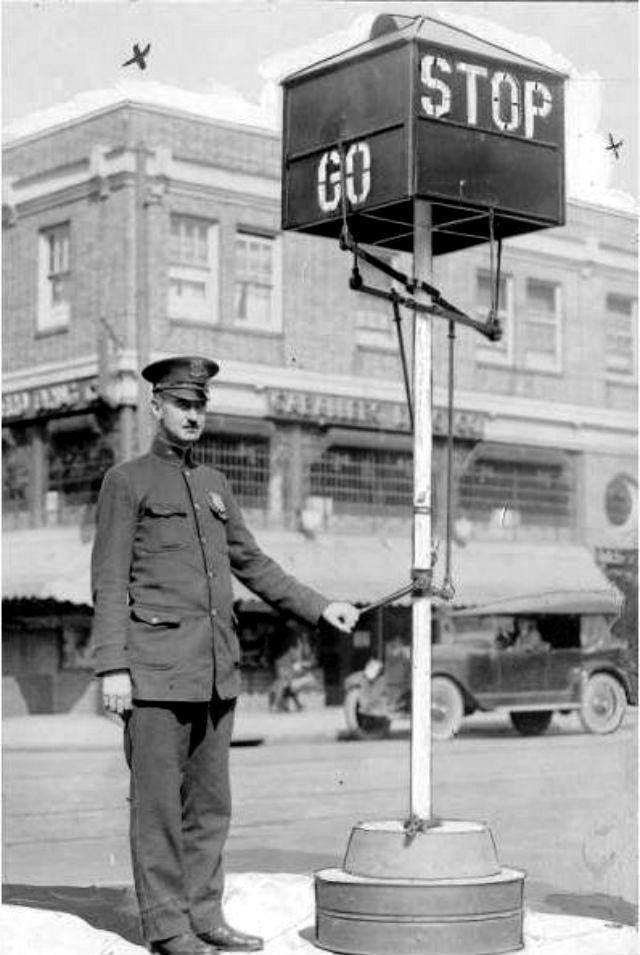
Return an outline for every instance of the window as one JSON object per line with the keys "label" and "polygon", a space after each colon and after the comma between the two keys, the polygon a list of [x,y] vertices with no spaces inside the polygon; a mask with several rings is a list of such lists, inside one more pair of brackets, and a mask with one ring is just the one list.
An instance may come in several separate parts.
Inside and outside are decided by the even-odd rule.
{"label": "window", "polygon": [[223,435],[205,434],[199,442],[196,449],[196,457],[201,463],[218,468],[225,474],[236,497],[243,507],[263,508],[267,506],[270,470],[270,447],[268,439]]}
{"label": "window", "polygon": [[214,324],[218,322],[218,226],[207,221],[189,216],[171,214],[170,230],[168,310],[169,318]]}
{"label": "window", "polygon": [[39,237],[39,274],[37,330],[41,332],[66,328],[69,324],[70,314],[70,226],[68,222],[42,231]]}
{"label": "window", "polygon": [[18,512],[25,512],[29,509],[30,477],[32,469],[32,448],[30,438],[26,429],[20,428],[4,427],[2,431],[2,506],[5,517]]}
{"label": "window", "polygon": [[607,294],[606,299],[606,370],[615,374],[631,378],[634,371],[634,321],[635,303],[633,299],[627,296],[616,294]]}
{"label": "window", "polygon": [[48,467],[48,496],[47,509],[57,511],[59,520],[66,509],[95,504],[106,471],[114,462],[114,451],[103,437],[87,430],[77,430],[51,434],[49,444]]}
{"label": "window", "polygon": [[334,447],[326,450],[318,461],[310,466],[310,494],[332,498],[334,513],[366,513],[383,511],[392,508],[409,511],[412,505],[413,493],[413,457],[411,452],[391,451],[362,448]]}
{"label": "window", "polygon": [[561,370],[561,333],[560,290],[558,286],[546,281],[535,279],[528,279],[526,285],[526,312],[523,324],[524,357],[525,367],[542,371],[551,371],[556,372]]}
{"label": "window", "polygon": [[246,232],[237,232],[235,240],[235,279],[234,310],[235,322],[238,327],[278,333],[281,329],[281,278],[280,243],[277,238],[253,234]]}
{"label": "window", "polygon": [[[501,276],[499,284],[498,315],[502,328],[502,337],[499,341],[490,343],[483,338],[478,340],[476,351],[476,358],[484,363],[501,364],[513,364],[513,311],[512,278],[507,276]],[[478,271],[476,278],[476,317],[481,321],[486,321],[490,312],[492,296],[492,277],[488,271]]]}
{"label": "window", "polygon": [[490,522],[498,514],[507,516],[510,523],[515,520],[529,526],[569,526],[572,522],[573,485],[567,466],[562,463],[541,462],[522,460],[499,459],[479,456],[475,458],[465,472],[460,476],[458,484],[458,509],[471,519],[481,522]]}

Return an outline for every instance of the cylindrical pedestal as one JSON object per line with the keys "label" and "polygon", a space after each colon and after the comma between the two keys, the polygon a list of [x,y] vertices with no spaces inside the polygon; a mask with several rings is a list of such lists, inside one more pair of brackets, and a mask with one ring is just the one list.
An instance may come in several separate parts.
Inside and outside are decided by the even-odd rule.
{"label": "cylindrical pedestal", "polygon": [[316,872],[316,944],[329,951],[349,955],[496,955],[519,950],[523,945],[523,872],[499,866],[491,833],[486,826],[474,822],[444,821],[412,837],[407,837],[400,822],[362,823],[352,831],[343,869],[327,869]]}

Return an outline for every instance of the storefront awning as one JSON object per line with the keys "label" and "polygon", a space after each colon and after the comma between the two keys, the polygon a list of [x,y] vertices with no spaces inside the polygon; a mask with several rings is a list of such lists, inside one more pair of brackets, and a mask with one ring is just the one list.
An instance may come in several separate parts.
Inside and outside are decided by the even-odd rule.
{"label": "storefront awning", "polygon": [[[619,603],[620,595],[596,564],[590,552],[584,546],[491,542],[472,542],[466,547],[454,547],[452,555],[453,580],[456,590],[454,606],[460,608],[526,598],[533,594],[547,594],[551,600],[570,593],[579,602],[584,594],[599,592],[607,606]],[[297,532],[256,531],[256,536],[262,548],[289,573],[329,598],[367,604],[399,589],[410,582],[411,537],[325,535],[309,538]],[[61,527],[4,532],[3,536],[2,581],[4,598],[48,598],[80,604],[91,605],[89,568],[92,542],[91,528]],[[235,596],[243,600],[255,600],[255,596],[239,582],[234,581]],[[445,556],[442,547],[435,571],[435,582],[442,582]]]}
{"label": "storefront awning", "polygon": [[[589,549],[576,545],[491,542],[472,542],[467,547],[452,546],[452,575],[455,588],[454,606],[460,608],[509,600],[522,601],[535,594],[546,594],[549,604],[573,600],[575,606],[584,601],[584,612],[615,612],[620,603],[621,595],[596,564]],[[297,533],[265,533],[257,535],[262,547],[290,573],[332,599],[344,599],[363,604],[376,600],[410,583],[411,542],[409,537],[325,536],[310,540]],[[434,574],[436,582],[441,584],[444,572],[445,554],[442,545]]]}

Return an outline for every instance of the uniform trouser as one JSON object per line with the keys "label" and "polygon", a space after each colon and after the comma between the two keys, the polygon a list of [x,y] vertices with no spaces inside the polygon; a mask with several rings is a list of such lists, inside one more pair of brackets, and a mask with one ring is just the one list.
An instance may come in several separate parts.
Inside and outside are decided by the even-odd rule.
{"label": "uniform trouser", "polygon": [[190,930],[197,932],[211,928],[220,919],[223,888],[222,852],[229,828],[231,809],[229,774],[229,751],[236,700],[216,699],[209,703],[189,703],[167,704],[135,701],[125,726],[125,753],[131,773],[130,798],[130,839],[134,879],[143,936],[149,942],[167,938]]}

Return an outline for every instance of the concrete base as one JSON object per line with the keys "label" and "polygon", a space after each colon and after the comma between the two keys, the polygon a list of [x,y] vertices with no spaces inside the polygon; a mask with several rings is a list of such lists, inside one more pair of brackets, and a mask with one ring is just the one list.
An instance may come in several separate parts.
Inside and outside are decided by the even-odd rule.
{"label": "concrete base", "polygon": [[342,869],[326,869],[316,873],[316,945],[329,951],[355,955],[491,955],[519,951],[523,946],[523,902],[524,872],[499,867],[491,833],[484,824],[462,821],[443,821],[409,838],[398,820],[359,824],[352,832]]}
{"label": "concrete base", "polygon": [[[310,876],[267,873],[232,873],[227,876],[224,902],[225,914],[231,923],[246,931],[265,936],[264,955],[319,955],[314,940],[313,880]],[[0,904],[0,932],[2,955],[145,955],[146,949],[64,912]],[[519,955],[636,955],[640,949],[637,931],[631,926],[589,918],[527,911],[525,918],[525,948]]]}

